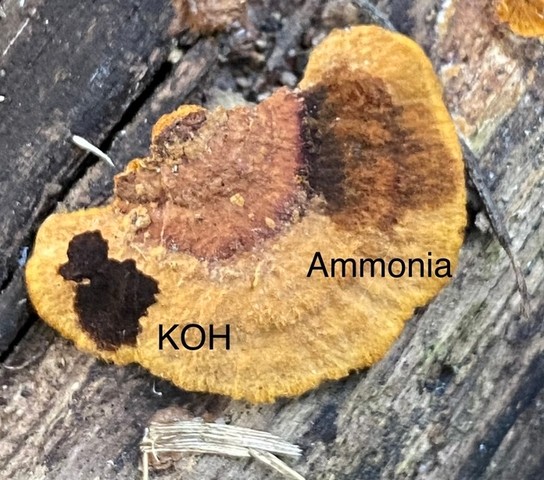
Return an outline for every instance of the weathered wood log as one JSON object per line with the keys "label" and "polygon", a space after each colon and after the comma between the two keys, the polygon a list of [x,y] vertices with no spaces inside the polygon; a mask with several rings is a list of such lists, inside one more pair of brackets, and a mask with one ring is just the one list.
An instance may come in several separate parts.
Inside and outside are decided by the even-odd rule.
{"label": "weathered wood log", "polygon": [[[3,6],[6,17],[0,21],[0,88],[2,96],[0,134],[3,165],[0,181],[3,209],[0,222],[0,288],[6,287],[19,267],[17,263],[22,248],[29,247],[36,227],[64,195],[75,178],[81,175],[88,163],[83,154],[68,141],[72,133],[83,134],[91,141],[99,144],[107,140],[127,115],[127,109],[154,79],[165,61],[168,25],[171,18],[169,3],[165,0],[152,5],[148,2],[100,2],[91,8],[84,3],[68,5],[64,2],[29,2],[7,1]],[[4,325],[0,330],[3,344],[12,333]],[[9,299],[0,297],[4,304]]]}
{"label": "weathered wood log", "polygon": [[[72,478],[131,479],[138,475],[138,445],[149,418],[159,409],[172,405],[185,406],[196,415],[220,417],[234,424],[269,431],[303,447],[304,455],[294,468],[309,479],[448,478],[539,479],[544,471],[544,254],[544,150],[544,50],[538,41],[517,38],[496,22],[485,0],[399,2],[384,0],[377,3],[398,29],[416,39],[428,52],[444,84],[446,100],[455,121],[480,159],[495,200],[502,210],[533,299],[531,319],[519,316],[519,296],[509,260],[481,218],[469,229],[454,282],[411,321],[387,357],[371,369],[325,385],[301,397],[258,407],[216,396],[185,393],[135,367],[120,368],[100,362],[80,352],[40,322],[33,323],[4,357],[0,373],[0,470],[7,479]],[[308,46],[329,29],[364,17],[342,0],[319,3],[306,30],[289,29],[290,21],[315,1],[251,3],[250,12],[258,37],[241,43],[240,32],[186,45],[182,60],[171,68],[163,66],[169,51],[165,40],[170,11],[167,2],[104,2],[67,6],[59,0],[27,2],[22,12],[17,1],[3,3],[7,16],[0,25],[0,65],[7,75],[0,78],[1,109],[0,135],[4,164],[0,185],[2,220],[0,235],[3,292],[0,298],[0,325],[19,324],[24,315],[24,291],[16,266],[19,249],[30,245],[33,232],[57,201],[65,199],[64,209],[104,202],[111,190],[111,170],[99,163],[83,171],[90,161],[65,141],[72,131],[104,145],[119,165],[146,151],[151,124],[162,114],[183,102],[214,102],[214,90],[231,88],[251,99],[271,91],[288,73],[300,76]],[[185,458],[159,478],[212,479],[279,478],[254,462],[211,457]],[[133,72],[143,72],[139,82]]]}

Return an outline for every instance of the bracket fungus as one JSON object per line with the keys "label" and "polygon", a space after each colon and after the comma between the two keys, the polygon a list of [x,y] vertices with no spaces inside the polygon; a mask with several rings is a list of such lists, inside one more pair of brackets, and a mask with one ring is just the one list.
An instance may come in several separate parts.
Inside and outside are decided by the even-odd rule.
{"label": "bracket fungus", "polygon": [[498,16],[501,21],[507,23],[512,31],[516,34],[525,37],[544,37],[544,0],[499,0],[497,4],[496,11]]}
{"label": "bracket fungus", "polygon": [[[82,349],[119,364],[135,362],[187,390],[219,393],[254,402],[272,401],[278,397],[299,395],[328,379],[338,379],[378,361],[387,351],[417,307],[427,304],[452,276],[449,267],[440,274],[431,267],[434,257],[455,268],[466,222],[464,168],[460,146],[430,62],[418,45],[404,36],[371,25],[333,31],[312,53],[304,77],[295,91],[281,88],[257,106],[210,110],[188,104],[161,118],[153,128],[150,156],[133,160],[115,180],[116,188],[112,203],[104,207],[51,215],[41,226],[25,275],[29,294],[39,316]],[[350,272],[356,258],[389,265],[386,272]],[[340,262],[342,275],[328,274],[323,259]],[[210,343],[200,348],[202,334],[215,331]],[[412,270],[412,259],[419,259],[430,268]],[[182,327],[186,342],[178,344]]]}

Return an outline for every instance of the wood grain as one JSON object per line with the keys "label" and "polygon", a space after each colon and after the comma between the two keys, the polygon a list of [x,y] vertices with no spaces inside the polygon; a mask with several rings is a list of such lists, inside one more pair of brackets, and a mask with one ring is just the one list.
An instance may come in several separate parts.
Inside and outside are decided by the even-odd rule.
{"label": "wood grain", "polygon": [[[544,47],[536,40],[521,40],[496,23],[484,0],[416,1],[383,0],[376,3],[397,28],[416,39],[427,50],[444,85],[446,101],[461,131],[479,158],[495,200],[503,212],[532,296],[532,318],[519,316],[519,296],[508,258],[486,227],[469,227],[455,279],[429,306],[414,317],[386,358],[369,370],[323,386],[299,398],[257,407],[221,397],[185,393],[133,366],[121,368],[99,362],[82,353],[37,320],[22,332],[4,357],[0,375],[0,470],[7,479],[67,478],[133,479],[138,476],[138,444],[148,419],[161,408],[179,404],[197,415],[220,417],[236,425],[267,430],[303,447],[304,455],[294,468],[309,479],[346,480],[405,478],[430,479],[538,479],[544,470],[544,340],[543,336],[544,294],[544,148]],[[186,101],[214,103],[228,87],[250,99],[274,89],[288,73],[300,76],[311,40],[346,22],[347,1],[252,2],[249,9],[256,36],[242,41],[240,31],[210,39],[187,39],[180,63],[161,70],[168,48],[165,38],[170,12],[165,2],[101,2],[69,7],[59,0],[27,2],[23,13],[18,11],[19,1],[4,2],[7,18],[0,21],[0,55],[29,17],[29,23],[0,62],[9,75],[0,79],[0,92],[10,100],[0,104],[0,143],[2,147],[0,250],[4,289],[0,297],[0,327],[23,317],[24,291],[15,265],[20,247],[31,244],[33,232],[56,202],[65,198],[64,209],[103,202],[111,189],[111,171],[101,164],[93,165],[65,141],[69,132],[83,134],[97,144],[108,138],[107,151],[120,165],[147,149],[150,127],[159,115]],[[252,479],[279,478],[255,462],[211,457],[184,458],[157,479]],[[307,11],[316,5],[306,31],[288,28],[298,11]],[[109,65],[108,76],[89,80],[102,64]],[[144,74],[138,82],[131,67]]]}
{"label": "wood grain", "polygon": [[[0,176],[0,190],[2,197],[2,213],[0,220],[0,288],[6,289],[12,278],[19,285],[17,271],[22,248],[30,246],[37,226],[67,192],[75,179],[82,174],[92,161],[68,141],[71,134],[81,134],[96,145],[107,141],[132,104],[151,82],[165,61],[167,40],[167,29],[171,15],[168,1],[146,2],[98,1],[90,8],[86,3],[46,2],[29,0],[22,8],[19,1],[4,2],[6,17],[0,21],[0,90],[5,99],[0,105],[0,140],[3,167]],[[12,340],[15,331],[0,321],[1,346]],[[9,299],[2,295],[0,303],[6,303]]]}

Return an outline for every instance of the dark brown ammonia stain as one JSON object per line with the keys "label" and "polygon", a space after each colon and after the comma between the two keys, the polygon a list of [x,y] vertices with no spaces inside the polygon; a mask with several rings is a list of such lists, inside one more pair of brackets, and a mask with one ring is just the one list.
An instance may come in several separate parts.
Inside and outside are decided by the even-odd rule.
{"label": "dark brown ammonia stain", "polygon": [[137,337],[141,329],[139,322],[140,317],[146,315],[148,307],[156,301],[155,296],[159,291],[157,282],[137,269],[134,260],[126,260],[122,262],[108,258],[108,245],[99,232],[95,231],[74,236],[68,247],[69,262],[59,267],[59,274],[66,280],[74,281],[78,284],[76,288],[75,309],[82,327],[93,339],[99,347],[108,350],[115,350],[122,345],[135,345]]}
{"label": "dark brown ammonia stain", "polygon": [[377,227],[381,230],[391,229],[407,211],[419,209],[426,205],[439,205],[456,187],[453,181],[453,172],[445,168],[438,169],[441,158],[432,158],[433,152],[442,152],[440,146],[433,145],[433,140],[423,138],[415,133],[422,126],[410,125],[403,116],[403,108],[394,104],[382,79],[361,75],[356,79],[348,78],[338,81],[344,74],[341,70],[330,72],[329,80],[303,93],[307,115],[304,127],[305,150],[308,167],[308,183],[313,193],[323,195],[327,202],[326,209],[336,223],[349,229],[354,222]]}

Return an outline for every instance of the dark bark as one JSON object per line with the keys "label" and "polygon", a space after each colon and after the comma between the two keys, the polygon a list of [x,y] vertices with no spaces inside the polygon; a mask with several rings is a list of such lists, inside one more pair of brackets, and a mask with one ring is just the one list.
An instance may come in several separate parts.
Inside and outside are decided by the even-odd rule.
{"label": "dark bark", "polygon": [[[0,468],[6,478],[72,478],[131,479],[137,477],[138,444],[149,418],[160,408],[179,404],[199,415],[222,417],[233,424],[268,430],[304,447],[304,456],[293,467],[309,479],[534,479],[544,471],[543,375],[544,264],[543,260],[544,110],[544,52],[538,42],[513,37],[504,26],[497,25],[485,1],[457,0],[442,13],[442,2],[431,0],[408,2],[384,0],[377,3],[398,29],[413,37],[427,50],[445,87],[445,98],[455,120],[478,156],[494,200],[502,210],[532,297],[532,316],[526,320],[519,315],[519,295],[509,260],[490,231],[469,227],[455,278],[424,311],[414,317],[386,358],[369,370],[323,386],[301,397],[256,407],[222,397],[184,392],[134,366],[123,368],[104,364],[79,351],[38,321],[21,333],[6,355],[0,374]],[[182,103],[213,103],[226,98],[219,92],[229,88],[251,100],[276,88],[290,73],[300,77],[311,40],[336,25],[354,21],[347,0],[251,3],[249,16],[257,36],[246,41],[240,32],[199,40],[187,35],[183,41],[184,56],[177,65],[164,64],[168,51],[166,31],[172,14],[167,2],[93,2],[73,6],[59,0],[29,1],[21,14],[18,1],[3,2],[8,17],[0,21],[0,55],[14,39],[0,66],[7,74],[0,78],[1,111],[0,140],[2,147],[0,255],[0,348],[6,348],[28,316],[18,259],[22,247],[29,246],[40,221],[64,198],[63,209],[101,203],[111,194],[111,169],[86,157],[66,141],[73,132],[103,146],[119,165],[147,151],[150,128],[159,116]],[[254,462],[211,457],[185,458],[159,478],[212,479],[279,478]],[[299,11],[306,12],[315,9],[305,30],[289,28]]]}

